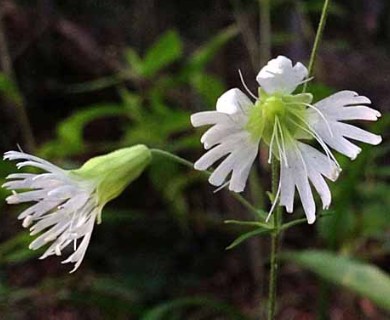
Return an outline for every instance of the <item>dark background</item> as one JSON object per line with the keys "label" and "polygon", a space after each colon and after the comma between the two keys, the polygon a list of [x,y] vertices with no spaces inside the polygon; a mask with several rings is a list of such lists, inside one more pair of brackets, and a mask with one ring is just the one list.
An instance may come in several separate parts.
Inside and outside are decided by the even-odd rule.
{"label": "dark background", "polygon": [[[67,168],[74,168],[92,156],[137,143],[168,150],[194,161],[201,155],[200,132],[191,128],[188,115],[196,111],[213,109],[218,96],[230,87],[241,87],[237,69],[241,69],[249,88],[256,90],[255,75],[268,59],[260,33],[259,16],[264,8],[255,0],[164,1],[150,0],[19,1],[1,0],[0,60],[0,151],[15,149],[16,145]],[[202,175],[157,157],[149,169],[118,198],[104,208],[102,224],[96,227],[84,261],[76,273],[68,275],[69,265],[61,265],[58,258],[37,259],[39,253],[27,250],[30,238],[15,217],[23,208],[0,205],[0,319],[255,319],[265,315],[267,302],[268,238],[253,238],[232,250],[224,250],[235,238],[249,229],[223,224],[226,219],[253,219],[225,190],[215,194]],[[390,230],[389,215],[390,204],[387,129],[389,124],[390,92],[390,3],[384,0],[333,1],[316,65],[315,78],[309,88],[318,99],[338,90],[349,89],[368,96],[384,116],[377,124],[363,126],[383,135],[384,141],[378,148],[363,146],[363,153],[353,162],[340,156],[343,172],[337,183],[331,185],[333,194],[332,217],[321,219],[313,227],[304,224],[291,229],[283,235],[284,250],[302,251],[316,248],[362,260],[385,271],[389,271]],[[328,283],[290,260],[281,264],[278,291],[278,319],[386,319],[390,316],[367,296],[355,294],[351,288]],[[282,54],[307,64],[323,1],[274,0],[270,10],[272,25],[271,41],[272,57]],[[265,191],[270,190],[270,171],[263,160],[254,170],[245,196],[258,206],[268,210],[269,204]],[[15,170],[13,164],[0,162],[0,180]],[[293,216],[285,215],[286,221],[304,217],[298,207]]]}

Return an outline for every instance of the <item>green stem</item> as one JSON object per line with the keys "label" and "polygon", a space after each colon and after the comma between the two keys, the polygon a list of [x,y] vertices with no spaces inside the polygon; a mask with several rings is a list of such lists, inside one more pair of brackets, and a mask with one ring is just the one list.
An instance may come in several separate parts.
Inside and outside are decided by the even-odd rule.
{"label": "green stem", "polygon": [[[194,168],[194,164],[191,162],[187,160],[169,152],[159,149],[157,149],[153,148],[155,149],[150,149],[151,153],[157,155],[164,157],[178,163],[188,167],[192,169]],[[260,213],[261,212],[257,209],[248,201],[242,196],[238,193],[232,192],[232,196],[246,208],[255,215],[256,218],[258,218]],[[210,175],[211,173],[210,171],[204,170],[206,171],[202,171],[205,175]]]}
{"label": "green stem", "polygon": [[[278,254],[280,245],[281,225],[281,218],[282,210],[281,206],[277,205],[273,214],[274,224],[274,230],[271,237],[271,246],[270,265],[269,288],[269,297],[268,301],[269,305],[268,310],[268,320],[272,320],[275,319],[276,293],[277,282],[278,262],[279,264]],[[275,157],[274,157],[272,161],[272,192],[274,197],[273,201],[277,201],[276,196],[279,184],[279,163]]]}
{"label": "green stem", "polygon": [[[311,77],[313,73],[316,58],[318,51],[319,46],[325,26],[327,17],[330,0],[324,0],[321,16],[318,26],[313,46],[310,58],[309,66],[308,71],[308,77]],[[306,92],[307,86],[308,83],[306,82],[303,87],[303,92]]]}
{"label": "green stem", "polygon": [[157,155],[164,157],[178,163],[188,167],[191,168],[193,168],[194,164],[191,162],[174,154],[170,153],[170,152],[159,149],[158,149],[152,148],[154,149],[150,149],[151,153]]}

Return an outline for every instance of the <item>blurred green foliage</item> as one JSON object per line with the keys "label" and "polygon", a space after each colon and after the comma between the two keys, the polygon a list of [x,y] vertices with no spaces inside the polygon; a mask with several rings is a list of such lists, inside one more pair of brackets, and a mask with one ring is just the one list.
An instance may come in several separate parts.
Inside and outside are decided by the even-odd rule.
{"label": "blurred green foliage", "polygon": [[380,269],[375,266],[346,257],[340,256],[331,252],[311,250],[287,253],[283,257],[294,262],[306,269],[310,270],[316,273],[320,276],[338,285],[342,285],[349,289],[354,291],[361,295],[370,299],[387,310],[390,310],[390,299],[388,298],[390,294],[390,277]]}
{"label": "blurred green foliage", "polygon": [[[86,307],[96,310],[96,318],[157,320],[162,319],[246,319],[250,318],[221,299],[216,299],[208,286],[195,294],[190,290],[204,278],[210,277],[209,270],[222,261],[225,253],[222,249],[250,250],[246,245],[256,237],[269,234],[269,228],[264,223],[227,221],[229,226],[222,224],[220,203],[214,202],[206,209],[199,186],[202,176],[167,160],[155,158],[144,180],[136,182],[114,205],[109,205],[103,212],[103,224],[93,238],[84,267],[73,277],[57,275],[64,270],[51,270],[53,261],[39,263],[40,272],[35,271],[35,278],[31,280],[23,269],[42,252],[28,250],[30,239],[26,231],[1,234],[0,253],[0,315],[5,319],[22,318],[40,304],[68,304],[82,310]],[[105,100],[77,109],[56,125],[55,138],[40,143],[38,155],[57,162],[79,161],[97,153],[102,153],[121,147],[140,143],[181,154],[191,155],[200,152],[199,133],[191,129],[189,119],[192,111],[212,109],[217,99],[227,88],[224,80],[210,71],[209,66],[227,44],[238,36],[240,31],[235,24],[223,29],[198,48],[188,52],[183,39],[178,31],[171,29],[161,34],[142,54],[134,46],[123,50],[122,66],[119,72],[92,81],[69,85],[65,90],[68,95],[96,94],[105,89],[113,90],[117,98]],[[316,224],[319,235],[308,241],[306,226],[297,226],[306,219],[293,222],[286,214],[288,233],[303,234],[305,239],[289,245],[319,246],[327,250],[295,251],[285,256],[287,261],[292,261],[303,269],[309,270],[325,280],[353,291],[387,309],[390,305],[389,276],[374,265],[387,266],[390,250],[390,221],[388,217],[390,202],[388,155],[390,150],[389,144],[385,142],[378,147],[365,147],[361,155],[353,162],[342,157],[338,159],[344,170],[338,181],[331,186],[333,198],[330,214]],[[296,5],[302,9],[304,15],[319,14],[323,1],[298,1],[283,0],[273,2],[273,10],[279,14],[287,6]],[[20,103],[22,98],[17,86],[3,74],[0,74],[0,93],[12,103]],[[271,42],[276,47],[289,45],[296,40],[296,33],[276,29]],[[100,120],[111,124],[115,138],[97,131],[91,140],[86,133],[89,127]],[[308,86],[318,101],[336,90],[316,81]],[[390,122],[387,114],[371,129],[386,135]],[[0,161],[0,182],[15,169],[11,163]],[[349,13],[336,2],[331,5],[331,15],[343,18]],[[24,284],[6,277],[11,273],[28,277]],[[328,39],[333,43],[346,47],[350,44],[344,39]],[[4,209],[5,190],[0,189],[0,209]],[[259,179],[262,189],[267,189],[263,174]],[[239,290],[234,277],[230,291]],[[133,192],[134,207],[127,203]],[[237,209],[228,202],[225,207],[232,207],[231,212]],[[265,212],[260,210],[259,217],[264,217]],[[243,271],[250,273],[250,265]],[[248,7],[256,3],[247,1]],[[246,266],[250,259],[243,260]],[[77,166],[72,162],[65,165]]]}

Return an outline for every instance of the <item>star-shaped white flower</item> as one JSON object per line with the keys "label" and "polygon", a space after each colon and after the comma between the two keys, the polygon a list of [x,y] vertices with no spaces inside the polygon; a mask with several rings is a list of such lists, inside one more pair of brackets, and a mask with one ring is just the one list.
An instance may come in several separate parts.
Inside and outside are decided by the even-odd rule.
{"label": "star-shaped white flower", "polygon": [[141,173],[150,160],[150,151],[144,146],[141,145],[118,150],[106,155],[90,159],[80,168],[76,170],[64,170],[43,159],[23,152],[9,151],[4,154],[4,159],[21,161],[16,165],[18,169],[28,166],[42,169],[46,173],[19,173],[11,174],[7,177],[7,181],[2,187],[12,191],[12,195],[8,196],[6,200],[8,204],[15,204],[29,202],[36,202],[20,214],[17,219],[23,220],[22,226],[26,228],[30,227],[30,234],[35,235],[42,233],[29,245],[30,249],[35,250],[51,243],[40,259],[53,255],[62,255],[64,249],[70,245],[74,252],[61,263],[74,263],[73,272],[79,267],[84,257],[89,244],[95,223],[100,223],[102,208],[106,203],[120,194],[125,187]]}
{"label": "star-shaped white flower", "polygon": [[[306,67],[300,63],[293,65],[291,60],[283,56],[278,56],[261,69],[256,79],[259,84],[259,97],[253,103],[239,88],[232,89],[223,94],[217,101],[216,111],[199,112],[191,116],[191,121],[194,127],[213,125],[202,136],[201,141],[207,151],[195,164],[195,169],[206,170],[219,160],[226,157],[217,167],[208,179],[211,184],[218,187],[229,184],[229,189],[235,192],[243,192],[252,165],[257,155],[261,140],[269,146],[269,163],[274,155],[280,162],[280,178],[278,191],[276,196],[280,199],[279,204],[286,207],[287,212],[292,212],[295,192],[297,188],[309,224],[314,222],[316,209],[310,184],[314,187],[320,196],[324,209],[328,208],[331,202],[331,194],[324,177],[333,181],[337,179],[341,169],[330,149],[330,147],[354,159],[361,150],[345,138],[349,138],[375,145],[381,142],[381,137],[340,121],[351,120],[368,120],[375,121],[381,114],[377,111],[368,107],[370,100],[350,91],[339,92],[315,104],[311,104],[313,97],[308,93],[292,94],[300,84],[304,83],[308,74]],[[301,140],[317,140],[324,154]]]}

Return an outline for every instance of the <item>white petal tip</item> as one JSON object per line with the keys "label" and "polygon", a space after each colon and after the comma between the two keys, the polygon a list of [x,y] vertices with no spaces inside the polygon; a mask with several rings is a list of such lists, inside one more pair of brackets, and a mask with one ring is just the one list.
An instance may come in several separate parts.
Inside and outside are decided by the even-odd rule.
{"label": "white petal tip", "polygon": [[279,203],[279,207],[280,206],[284,207],[286,212],[290,214],[293,212],[293,208],[289,206],[285,206],[287,205],[285,204],[284,203],[280,201]]}
{"label": "white petal tip", "polygon": [[381,143],[382,141],[382,137],[379,135],[375,135],[375,138],[372,139],[371,144],[373,145],[377,145]]}
{"label": "white petal tip", "polygon": [[339,176],[342,171],[342,169],[338,167],[339,168],[335,168],[332,172],[332,173],[329,178],[330,178],[331,181],[336,181],[339,177]]}
{"label": "white petal tip", "polygon": [[360,147],[354,154],[350,155],[350,159],[353,160],[355,160],[360,153],[361,151]]}
{"label": "white petal tip", "polygon": [[201,171],[208,169],[203,166],[198,164],[198,162],[195,162],[194,165],[194,169],[200,171]]}
{"label": "white petal tip", "polygon": [[310,217],[307,218],[308,224],[312,224],[316,221],[316,217],[314,216],[315,217],[312,217],[308,218]]}
{"label": "white petal tip", "polygon": [[22,225],[25,229],[26,228],[30,226],[33,220],[33,218],[32,217],[28,215],[29,216],[25,217],[22,223]]}
{"label": "white petal tip", "polygon": [[15,204],[19,203],[18,198],[14,195],[10,195],[12,196],[9,196],[5,199],[8,205],[9,204]]}
{"label": "white petal tip", "polygon": [[197,127],[196,115],[195,117],[195,115],[191,115],[190,120],[191,124],[193,127]]}

